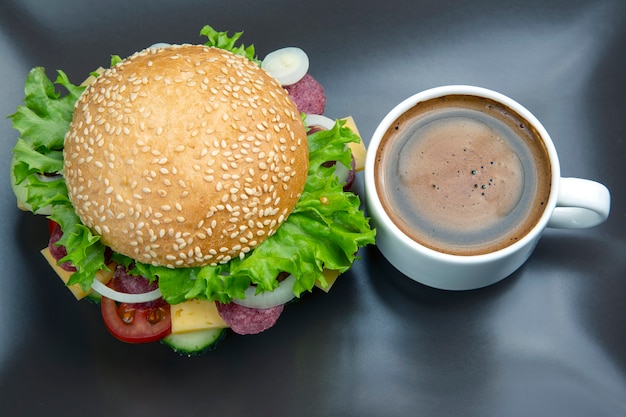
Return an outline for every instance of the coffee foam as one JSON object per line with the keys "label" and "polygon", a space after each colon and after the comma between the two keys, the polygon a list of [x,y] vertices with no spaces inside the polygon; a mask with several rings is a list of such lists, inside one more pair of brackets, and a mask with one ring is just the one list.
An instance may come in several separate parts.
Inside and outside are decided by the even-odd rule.
{"label": "coffee foam", "polygon": [[515,242],[531,229],[540,217],[548,197],[550,184],[550,166],[546,152],[541,141],[528,123],[511,111],[485,99],[462,96],[454,96],[419,104],[399,118],[387,132],[378,152],[376,168],[377,188],[387,190],[381,198],[386,211],[405,234],[428,247],[443,252],[464,255],[487,253]]}

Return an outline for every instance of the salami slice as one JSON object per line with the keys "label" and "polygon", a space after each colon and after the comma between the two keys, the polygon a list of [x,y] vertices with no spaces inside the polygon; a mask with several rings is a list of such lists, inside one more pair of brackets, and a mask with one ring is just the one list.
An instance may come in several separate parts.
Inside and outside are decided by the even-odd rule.
{"label": "salami slice", "polygon": [[[66,256],[67,256],[67,251],[65,246],[59,245],[55,245],[61,238],[63,234],[62,230],[58,224],[56,224],[50,235],[48,246],[50,253],[55,260],[58,261]],[[61,263],[59,266],[66,271],[73,272],[77,271],[70,261]]]}
{"label": "salami slice", "polygon": [[256,334],[268,329],[274,325],[277,321],[284,308],[284,305],[265,309],[258,309],[245,307],[234,303],[225,304],[216,302],[218,312],[222,318],[231,328],[234,332],[242,335],[249,334]]}
{"label": "salami slice", "polygon": [[326,97],[325,92],[321,84],[310,75],[306,74],[301,80],[294,84],[284,87],[296,105],[299,111],[308,114],[323,114],[324,112],[326,101]]}

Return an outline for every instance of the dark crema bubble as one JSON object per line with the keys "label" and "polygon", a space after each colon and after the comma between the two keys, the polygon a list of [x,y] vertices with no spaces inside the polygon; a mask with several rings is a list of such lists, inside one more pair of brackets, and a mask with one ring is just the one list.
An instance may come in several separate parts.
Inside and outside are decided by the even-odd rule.
{"label": "dark crema bubble", "polygon": [[510,245],[525,235],[537,222],[541,216],[550,191],[550,165],[546,149],[538,135],[521,116],[497,103],[483,98],[459,95],[430,100],[418,104],[403,115],[388,129],[378,150],[375,174],[380,197],[385,209],[397,226],[408,236],[426,246],[441,252],[462,255],[471,255],[491,252]]}

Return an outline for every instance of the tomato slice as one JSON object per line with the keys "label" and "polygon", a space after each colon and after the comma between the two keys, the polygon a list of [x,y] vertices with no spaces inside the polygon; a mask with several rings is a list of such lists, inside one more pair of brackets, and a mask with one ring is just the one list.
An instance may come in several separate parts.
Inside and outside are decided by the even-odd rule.
{"label": "tomato slice", "polygon": [[[105,325],[112,335],[125,342],[132,343],[148,343],[160,340],[171,333],[171,318],[170,305],[161,298],[150,302],[142,303],[122,303],[103,296],[101,303],[101,311]],[[126,293],[144,293],[156,288],[156,282],[150,283],[143,277],[130,275],[124,266],[117,265],[112,279],[107,285],[118,291]]]}
{"label": "tomato slice", "polygon": [[52,235],[58,225],[55,221],[52,220],[48,220],[48,224],[49,234]]}
{"label": "tomato slice", "polygon": [[148,343],[160,340],[171,333],[171,317],[169,304],[165,303],[150,304],[146,303],[139,304],[123,303],[119,303],[106,297],[102,297],[101,304],[101,311],[105,325],[111,334],[119,340],[129,343]]}

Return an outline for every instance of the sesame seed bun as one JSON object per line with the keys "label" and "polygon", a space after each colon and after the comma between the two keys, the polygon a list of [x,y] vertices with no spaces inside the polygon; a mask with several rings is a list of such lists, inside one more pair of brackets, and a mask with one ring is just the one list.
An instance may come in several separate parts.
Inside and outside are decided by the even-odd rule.
{"label": "sesame seed bun", "polygon": [[214,265],[242,257],[272,235],[292,211],[302,192],[308,171],[308,149],[305,129],[295,105],[278,82],[257,65],[245,58],[220,49],[196,45],[183,45],[141,51],[100,75],[85,91],[77,103],[64,148],[64,173],[70,199],[81,221],[115,251],[144,263],[174,268]]}

